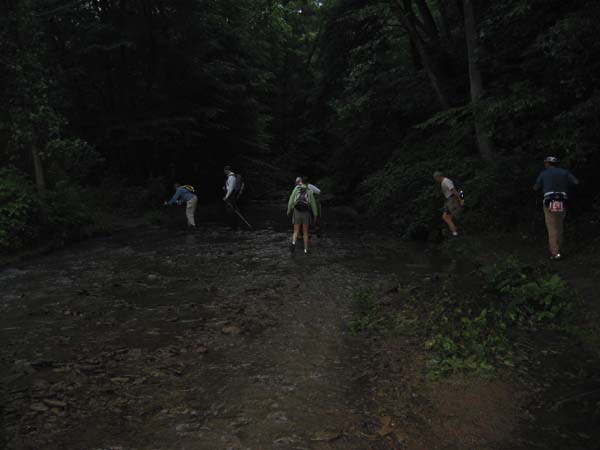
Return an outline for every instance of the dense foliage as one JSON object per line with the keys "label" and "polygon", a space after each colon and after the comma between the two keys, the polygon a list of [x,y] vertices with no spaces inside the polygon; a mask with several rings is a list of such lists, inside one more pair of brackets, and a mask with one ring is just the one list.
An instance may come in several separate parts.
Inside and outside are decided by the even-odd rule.
{"label": "dense foliage", "polygon": [[[556,154],[582,178],[579,211],[590,210],[600,199],[592,181],[593,168],[600,162],[595,144],[600,140],[600,96],[597,89],[600,59],[600,44],[594,32],[600,16],[600,4],[592,0],[379,0],[293,0],[276,2],[268,0],[140,0],[6,0],[0,4],[0,159],[35,184],[39,195],[56,195],[66,185],[106,186],[106,180],[118,180],[117,186],[145,186],[155,180],[190,182],[217,199],[223,163],[234,164],[246,173],[251,186],[272,184],[280,173],[309,173],[341,198],[361,199],[358,205],[408,234],[422,235],[435,228],[440,200],[430,177],[434,169],[460,180],[468,194],[469,226],[488,227],[492,223],[513,226],[535,208],[530,188],[542,155]],[[35,221],[46,221],[53,216],[47,211]],[[74,223],[82,217],[74,210]]]}

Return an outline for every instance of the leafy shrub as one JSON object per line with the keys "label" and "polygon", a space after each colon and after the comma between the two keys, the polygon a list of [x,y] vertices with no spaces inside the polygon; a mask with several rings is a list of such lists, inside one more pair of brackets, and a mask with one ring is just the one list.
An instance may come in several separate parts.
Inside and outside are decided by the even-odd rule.
{"label": "leafy shrub", "polygon": [[536,329],[543,326],[561,326],[568,323],[572,302],[570,291],[564,280],[557,275],[538,273],[512,257],[495,264],[481,269],[481,279],[485,286],[482,298],[454,299],[440,304],[434,315],[438,324],[436,335],[425,342],[425,347],[436,354],[430,361],[431,372],[436,375],[459,370],[471,370],[488,371],[498,364],[512,365],[513,347],[510,334],[517,329]]}
{"label": "leafy shrub", "polygon": [[80,139],[67,139],[62,138],[51,140],[47,145],[45,151],[41,156],[48,161],[48,175],[53,179],[63,179],[68,178],[76,181],[80,183],[86,181],[89,176],[93,171],[103,160],[98,152],[89,144],[85,141]]}
{"label": "leafy shrub", "polygon": [[357,290],[353,293],[352,300],[353,308],[355,311],[355,318],[349,321],[347,325],[348,332],[352,335],[357,335],[373,326],[377,319],[376,306],[373,292],[369,290]]}
{"label": "leafy shrub", "polygon": [[483,273],[490,288],[500,301],[495,308],[502,308],[506,317],[512,323],[516,322],[532,325],[536,323],[557,318],[569,310],[571,305],[570,290],[565,281],[556,274],[550,275],[544,274],[535,276],[531,269],[514,259],[510,258],[503,262],[483,269]]}
{"label": "leafy shrub", "polygon": [[80,186],[66,181],[61,181],[56,184],[53,190],[49,191],[44,198],[45,207],[50,233],[59,235],[63,237],[77,237],[84,226],[92,223],[92,217],[91,210],[82,195]]}
{"label": "leafy shrub", "polygon": [[25,176],[16,170],[10,168],[0,169],[0,249],[4,251],[16,250],[22,247],[37,236],[37,229],[33,224],[39,211],[36,199],[37,195],[33,186]]}

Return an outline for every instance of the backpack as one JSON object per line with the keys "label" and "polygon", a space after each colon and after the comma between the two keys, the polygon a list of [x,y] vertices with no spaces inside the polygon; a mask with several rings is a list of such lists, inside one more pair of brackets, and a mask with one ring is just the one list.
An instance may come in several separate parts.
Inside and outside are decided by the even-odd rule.
{"label": "backpack", "polygon": [[245,187],[245,183],[241,174],[235,174],[235,186],[234,191],[236,195],[237,198],[241,197],[244,191]]}
{"label": "backpack", "polygon": [[294,208],[299,211],[307,211],[310,209],[310,205],[309,192],[306,186],[299,187],[295,201]]}
{"label": "backpack", "polygon": [[185,186],[181,186],[189,192],[194,193],[195,193],[195,190],[193,186],[189,185],[183,185]]}
{"label": "backpack", "polygon": [[459,180],[452,180],[453,183],[455,187],[455,189],[458,194],[460,199],[465,200],[465,193],[462,186],[463,186],[463,183]]}

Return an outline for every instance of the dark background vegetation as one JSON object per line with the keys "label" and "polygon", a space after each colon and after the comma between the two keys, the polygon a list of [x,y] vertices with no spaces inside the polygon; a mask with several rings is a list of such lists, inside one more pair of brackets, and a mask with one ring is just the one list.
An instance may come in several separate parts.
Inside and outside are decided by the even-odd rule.
{"label": "dark background vegetation", "polygon": [[437,225],[440,199],[430,173],[442,169],[465,189],[470,210],[466,222],[472,229],[514,229],[541,215],[531,188],[544,155],[555,154],[582,180],[573,205],[575,217],[588,222],[598,217],[599,190],[593,176],[600,159],[596,146],[600,139],[600,41],[597,36],[600,3],[594,0],[324,0],[1,0],[0,9],[0,248],[15,250],[49,236],[76,237],[83,227],[98,221],[97,212],[117,209],[142,211],[162,201],[174,179],[197,186],[203,202],[219,199],[223,164],[232,164],[243,172],[255,195],[288,186],[282,174],[308,174],[341,202],[347,202],[409,236],[424,236]]}

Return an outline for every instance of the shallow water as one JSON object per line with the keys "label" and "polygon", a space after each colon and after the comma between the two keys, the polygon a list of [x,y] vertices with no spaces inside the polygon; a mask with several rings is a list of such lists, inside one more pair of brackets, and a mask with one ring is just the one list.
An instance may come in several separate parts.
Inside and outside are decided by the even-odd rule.
{"label": "shallow water", "polygon": [[264,216],[256,231],[232,231],[214,222],[192,231],[149,227],[83,243],[0,272],[0,331],[2,350],[5,443],[7,449],[230,449],[377,448],[371,438],[352,431],[368,413],[363,410],[368,393],[360,382],[362,344],[343,332],[351,313],[350,297],[356,288],[395,286],[447,270],[452,265],[423,246],[404,243],[392,237],[368,233],[333,231],[313,241],[310,254],[289,254],[289,234],[283,221]]}
{"label": "shallow water", "polygon": [[[468,288],[471,263],[446,258],[425,244],[404,242],[389,234],[329,227],[322,238],[312,238],[310,254],[289,253],[290,225],[281,211],[265,206],[252,208],[247,218],[255,225],[254,231],[233,231],[219,223],[214,210],[201,211],[202,225],[192,232],[181,228],[182,214],[179,210],[165,227],[144,227],[81,243],[0,271],[0,367],[2,416],[0,442],[5,449],[117,450],[324,449],[422,449],[454,448],[444,440],[425,439],[432,416],[416,416],[430,401],[404,382],[410,377],[423,381],[405,344],[422,349],[422,341],[353,338],[345,332],[348,321],[353,318],[352,293],[366,287],[383,296],[392,290],[401,302],[403,291],[428,286],[435,291],[446,276],[459,277],[462,288]],[[536,362],[539,381],[530,388],[546,398],[540,405],[569,400],[559,412],[541,412],[519,433],[508,430],[506,443],[486,444],[483,448],[587,448],[596,418],[578,419],[577,404],[569,399],[596,389],[596,384],[581,386],[580,377],[566,378],[580,366],[562,356],[565,347],[559,342],[543,352],[556,353],[556,361]],[[382,435],[382,421],[389,413],[391,404],[403,431]],[[410,430],[415,438],[409,445],[403,436]],[[399,398],[381,398],[382,393]],[[555,381],[567,380],[565,387]]]}

